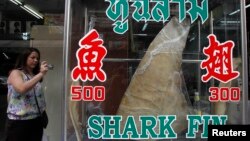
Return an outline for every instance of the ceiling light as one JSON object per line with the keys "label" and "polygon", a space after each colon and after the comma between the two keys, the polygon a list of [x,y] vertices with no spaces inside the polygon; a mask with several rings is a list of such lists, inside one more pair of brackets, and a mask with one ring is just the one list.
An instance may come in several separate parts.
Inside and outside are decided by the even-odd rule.
{"label": "ceiling light", "polygon": [[233,15],[241,11],[239,9],[235,11],[229,14],[229,15]]}
{"label": "ceiling light", "polygon": [[39,14],[29,7],[25,5],[23,7],[25,8],[36,15],[42,19],[43,19],[43,16]]}
{"label": "ceiling light", "polygon": [[38,19],[40,19],[40,17],[39,17],[24,7],[22,6],[20,6],[21,8],[25,10],[25,11],[29,13]]}
{"label": "ceiling light", "polygon": [[22,5],[22,3],[20,1],[16,0],[11,0],[9,1],[14,1],[20,5]]}
{"label": "ceiling light", "polygon": [[[241,11],[240,10],[240,9],[237,10],[229,14],[230,16],[235,14]],[[249,8],[250,6],[250,4],[249,4],[245,6],[245,8]]]}
{"label": "ceiling light", "polygon": [[6,59],[10,59],[10,58],[7,54],[3,52],[2,54],[3,54]]}
{"label": "ceiling light", "polygon": [[249,8],[250,6],[250,4],[249,4],[244,8]]}
{"label": "ceiling light", "polygon": [[132,35],[139,36],[147,36],[147,34],[134,34]]}
{"label": "ceiling light", "polygon": [[10,0],[11,2],[17,5],[19,4],[15,1],[13,0],[12,0]]}
{"label": "ceiling light", "polygon": [[142,31],[145,31],[148,25],[148,23],[145,23],[142,29]]}
{"label": "ceiling light", "polygon": [[223,24],[239,24],[241,22],[239,21],[219,21]]}
{"label": "ceiling light", "polygon": [[15,4],[19,6],[26,11],[32,15],[39,19],[43,19],[43,15],[42,15],[35,11],[29,6],[28,6],[21,2],[17,0],[8,0]]}

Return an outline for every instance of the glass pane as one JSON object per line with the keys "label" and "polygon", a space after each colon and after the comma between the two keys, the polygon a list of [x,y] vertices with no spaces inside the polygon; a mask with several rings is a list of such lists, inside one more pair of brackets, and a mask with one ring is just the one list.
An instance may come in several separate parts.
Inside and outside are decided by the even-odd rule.
{"label": "glass pane", "polygon": [[[86,86],[103,86],[106,88],[105,95],[105,100],[101,102],[95,101],[86,101],[82,100],[78,101],[67,100],[69,108],[67,126],[67,140],[88,140],[88,119],[93,115],[118,115],[123,114],[125,119],[127,115],[151,115],[155,116],[164,114],[160,113],[166,109],[169,113],[164,113],[168,115],[172,113],[183,113],[183,115],[228,115],[227,124],[238,124],[242,123],[242,99],[238,102],[210,102],[209,97],[211,94],[210,87],[237,87],[241,88],[241,75],[237,78],[226,84],[224,84],[213,78],[207,82],[202,82],[201,77],[206,74],[206,70],[201,68],[201,62],[207,58],[203,51],[203,49],[209,46],[209,41],[208,36],[213,33],[221,44],[222,43],[230,40],[234,42],[233,57],[234,70],[241,72],[241,49],[240,4],[238,0],[209,0],[209,18],[203,25],[200,18],[191,24],[186,39],[178,38],[179,43],[167,38],[158,37],[160,31],[165,27],[172,24],[170,20],[179,15],[178,10],[178,5],[172,4],[170,12],[172,13],[169,20],[165,22],[157,22],[150,20],[146,22],[142,20],[137,22],[132,15],[135,8],[131,6],[133,2],[129,2],[128,30],[123,34],[118,34],[114,32],[114,22],[107,17],[106,13],[109,3],[104,1],[91,1],[73,0],[71,8],[72,12],[71,19],[71,24],[70,55],[70,72],[78,65],[76,53],[79,48],[79,40],[92,29],[96,29],[100,35],[100,39],[104,41],[103,45],[108,50],[102,67],[106,74],[107,78],[106,82],[92,81],[73,81],[72,77],[69,80],[71,86],[80,86],[83,88]],[[181,46],[183,41],[183,51],[164,50],[163,47],[158,50],[152,50],[156,45],[161,46],[161,42],[172,42],[171,47],[176,47]],[[179,124],[183,123],[184,127],[175,127],[178,132],[178,139],[189,140],[185,137],[188,130],[187,121],[182,120]],[[175,36],[179,32],[184,34],[184,30],[179,30],[176,22],[176,27],[168,28],[165,34],[170,37]],[[199,132],[196,136],[201,139],[202,128],[199,128]],[[166,94],[163,92],[171,93],[170,90],[176,91],[176,95]],[[149,12],[153,9],[154,4],[149,4]],[[72,97],[72,93],[68,92],[68,97]],[[178,107],[182,102],[184,103],[182,108]],[[158,99],[157,94],[161,95],[165,95]],[[171,104],[177,98],[177,103]],[[130,102],[135,104],[127,106]],[[170,57],[163,61],[164,57]],[[149,71],[147,75],[142,73]],[[148,67],[153,64],[155,67]],[[157,54],[162,57],[157,58]],[[133,92],[132,96],[127,98]],[[155,40],[159,40],[156,44]]]}

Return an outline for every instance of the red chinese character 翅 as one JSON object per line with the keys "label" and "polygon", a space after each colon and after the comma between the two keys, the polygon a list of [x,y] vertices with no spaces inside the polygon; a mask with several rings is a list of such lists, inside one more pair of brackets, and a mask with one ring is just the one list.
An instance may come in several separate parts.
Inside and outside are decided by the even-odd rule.
{"label": "red chinese character \u7fc5", "polygon": [[106,56],[107,52],[106,48],[103,45],[103,40],[99,39],[99,35],[97,31],[93,29],[79,41],[79,45],[80,47],[77,51],[76,55],[78,62],[78,66],[77,66],[72,70],[72,74],[71,75],[72,79],[76,81],[76,80],[80,79],[83,81],[93,81],[95,77],[100,81],[103,82],[106,80],[106,75],[104,71],[101,68],[103,64],[102,61],[105,56]]}
{"label": "red chinese character \u7fc5", "polygon": [[233,70],[232,57],[233,50],[234,46],[234,42],[230,40],[223,43],[219,43],[217,40],[216,36],[214,34],[210,34],[208,37],[209,41],[209,46],[203,49],[204,54],[207,56],[207,59],[201,62],[201,66],[200,64],[201,69],[206,69],[207,71],[207,73],[206,74],[202,76],[202,81],[205,82],[209,81],[212,77],[224,83],[226,83],[238,77],[239,76],[239,72]]}

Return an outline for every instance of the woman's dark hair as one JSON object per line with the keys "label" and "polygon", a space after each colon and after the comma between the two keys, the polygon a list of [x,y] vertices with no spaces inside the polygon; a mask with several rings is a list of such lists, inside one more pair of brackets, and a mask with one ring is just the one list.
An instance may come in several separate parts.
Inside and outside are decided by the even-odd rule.
{"label": "woman's dark hair", "polygon": [[19,69],[25,71],[23,72],[27,73],[26,65],[28,57],[32,52],[36,52],[38,55],[38,63],[33,70],[33,74],[35,75],[39,73],[40,71],[40,51],[38,49],[34,48],[26,48],[18,58],[15,65],[15,69]]}

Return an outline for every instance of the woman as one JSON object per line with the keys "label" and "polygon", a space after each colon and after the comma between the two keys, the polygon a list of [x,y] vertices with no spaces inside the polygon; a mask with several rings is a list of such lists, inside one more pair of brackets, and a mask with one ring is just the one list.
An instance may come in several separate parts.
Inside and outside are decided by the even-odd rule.
{"label": "woman", "polygon": [[[42,79],[45,75],[48,70],[47,64],[44,60],[41,64],[39,63],[40,57],[40,53],[38,49],[34,48],[27,48],[20,57],[17,61],[16,65],[14,70],[12,70],[9,76],[7,81],[8,85],[8,104],[7,113],[8,117],[7,126],[7,141],[41,141],[43,133],[43,127],[39,119],[40,114],[39,109],[41,113],[45,110],[45,103],[44,96],[42,92],[41,83]],[[37,106],[38,102],[39,110]],[[37,98],[37,103],[36,102]]]}

